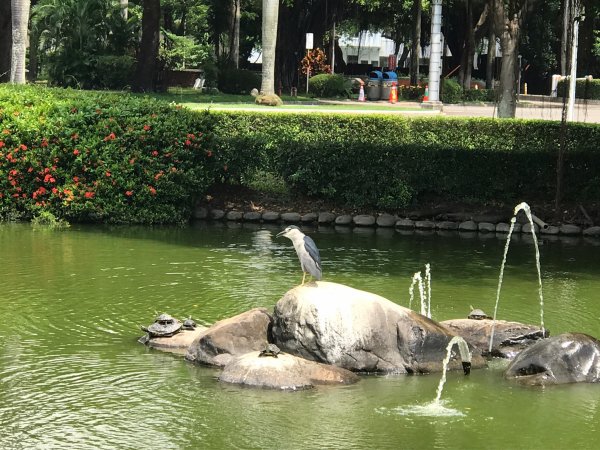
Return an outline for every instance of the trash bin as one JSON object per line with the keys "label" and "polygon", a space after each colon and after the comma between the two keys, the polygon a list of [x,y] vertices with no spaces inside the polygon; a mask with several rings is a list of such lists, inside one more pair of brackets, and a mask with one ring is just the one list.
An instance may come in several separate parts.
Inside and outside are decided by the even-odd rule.
{"label": "trash bin", "polygon": [[367,100],[379,100],[381,96],[381,86],[383,75],[381,71],[372,71],[369,75],[369,79],[367,83]]}
{"label": "trash bin", "polygon": [[398,84],[397,83],[398,79],[396,72],[391,71],[383,72],[382,81],[381,95],[380,100],[388,100],[390,96],[391,89],[394,83]]}

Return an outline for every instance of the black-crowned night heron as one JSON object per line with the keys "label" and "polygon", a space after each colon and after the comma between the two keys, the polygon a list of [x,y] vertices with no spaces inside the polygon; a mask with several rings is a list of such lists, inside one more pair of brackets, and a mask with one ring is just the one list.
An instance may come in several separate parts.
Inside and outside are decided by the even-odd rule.
{"label": "black-crowned night heron", "polygon": [[275,237],[283,236],[289,238],[292,242],[298,256],[303,272],[302,284],[305,284],[305,278],[307,273],[311,275],[315,280],[320,280],[322,275],[320,255],[317,247],[313,239],[301,232],[298,227],[293,225],[286,228]]}

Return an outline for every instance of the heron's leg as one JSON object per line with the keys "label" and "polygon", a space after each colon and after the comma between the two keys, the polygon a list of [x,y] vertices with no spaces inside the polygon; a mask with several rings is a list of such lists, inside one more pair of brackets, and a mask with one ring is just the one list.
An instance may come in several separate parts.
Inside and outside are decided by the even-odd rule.
{"label": "heron's leg", "polygon": [[307,273],[303,272],[303,277],[301,285],[305,284],[305,280],[306,274]]}

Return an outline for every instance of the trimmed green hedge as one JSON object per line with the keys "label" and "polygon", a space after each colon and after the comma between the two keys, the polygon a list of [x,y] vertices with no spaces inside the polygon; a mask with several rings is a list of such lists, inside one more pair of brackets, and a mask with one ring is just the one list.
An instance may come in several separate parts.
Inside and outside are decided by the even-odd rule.
{"label": "trimmed green hedge", "polygon": [[[485,202],[490,201],[552,200],[554,196],[560,123],[548,121],[504,120],[476,118],[413,118],[394,116],[362,116],[307,114],[216,113],[214,117],[215,144],[241,175],[264,166],[282,175],[291,188],[297,192],[354,206],[387,209],[399,208],[430,195],[448,199]],[[600,199],[600,125],[569,124],[565,165],[565,198],[579,201]]]}
{"label": "trimmed green hedge", "polygon": [[[585,99],[600,100],[600,79],[587,79],[583,80],[579,79],[576,81],[576,85],[575,92],[576,98]],[[567,85],[567,81],[564,80],[559,82],[557,90],[559,98],[564,96],[564,91]]]}
{"label": "trimmed green hedge", "polygon": [[190,218],[194,195],[204,192],[222,171],[220,159],[210,145],[208,115],[197,114],[157,101],[132,96],[24,86],[20,87],[0,85],[0,217],[7,219],[31,218],[43,211],[49,211],[56,216],[71,221],[150,223],[184,222]]}

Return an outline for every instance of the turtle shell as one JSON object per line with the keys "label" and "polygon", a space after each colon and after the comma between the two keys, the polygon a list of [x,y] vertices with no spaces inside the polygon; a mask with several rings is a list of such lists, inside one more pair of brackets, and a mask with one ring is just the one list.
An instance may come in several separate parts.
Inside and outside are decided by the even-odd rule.
{"label": "turtle shell", "polygon": [[168,337],[173,335],[180,331],[182,327],[182,323],[178,320],[167,314],[163,313],[156,318],[155,322],[145,329],[144,330],[152,337]]}
{"label": "turtle shell", "polygon": [[183,321],[183,326],[182,326],[184,330],[194,330],[196,327],[196,323],[192,318],[188,318]]}
{"label": "turtle shell", "polygon": [[268,344],[263,351],[260,352],[258,356],[260,357],[264,357],[268,356],[276,358],[281,351],[275,344]]}
{"label": "turtle shell", "polygon": [[490,318],[483,310],[479,309],[473,309],[468,316],[469,319],[478,320],[488,319]]}

